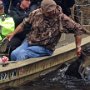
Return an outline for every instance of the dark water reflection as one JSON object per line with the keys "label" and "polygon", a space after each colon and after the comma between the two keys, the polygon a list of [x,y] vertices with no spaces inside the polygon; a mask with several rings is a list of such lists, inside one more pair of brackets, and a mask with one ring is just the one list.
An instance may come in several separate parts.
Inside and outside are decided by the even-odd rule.
{"label": "dark water reflection", "polygon": [[65,76],[64,73],[66,71],[67,67],[65,67],[61,69],[58,69],[55,71],[44,76],[43,76],[36,80],[32,82],[28,83],[25,85],[21,86],[17,88],[12,88],[7,90],[90,90],[90,81],[86,80],[78,79],[73,77]]}

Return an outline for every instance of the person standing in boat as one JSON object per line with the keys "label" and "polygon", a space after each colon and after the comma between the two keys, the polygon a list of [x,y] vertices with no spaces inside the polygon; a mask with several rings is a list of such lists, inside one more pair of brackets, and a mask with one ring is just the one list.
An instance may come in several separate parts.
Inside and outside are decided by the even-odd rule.
{"label": "person standing in boat", "polygon": [[43,0],[41,3],[41,8],[35,10],[29,14],[29,17],[25,18],[22,23],[18,25],[14,32],[6,36],[10,40],[18,33],[23,31],[25,26],[27,25],[27,24],[32,26],[32,27],[28,35],[27,36],[27,37],[21,45],[11,53],[11,60],[16,60],[16,61],[20,60],[24,60],[30,58],[34,58],[39,57],[48,56],[52,55],[55,49],[55,47],[57,44],[60,38],[62,33],[73,33],[75,35],[76,49],[77,55],[80,56],[81,52],[81,35],[85,33],[88,33],[81,25],[75,22],[69,17],[65,15],[62,11],[62,8],[55,3],[55,1],[51,0]]}
{"label": "person standing in boat", "polygon": [[4,6],[3,1],[0,1],[0,43],[6,36],[7,35],[14,31],[15,27],[15,24],[13,18],[6,14],[5,14],[4,10]]}
{"label": "person standing in boat", "polygon": [[[35,7],[33,7],[34,6],[30,4],[32,4],[31,0],[20,0],[17,6],[15,7],[10,11],[9,15],[12,16],[15,22],[15,28],[22,22],[25,17],[28,17],[29,13],[35,9],[37,8],[35,8],[36,6],[34,5]],[[19,33],[15,35],[9,43],[8,47],[7,48],[7,53],[9,49],[9,54],[11,54],[11,52],[19,46],[20,46],[24,39],[25,39],[26,35],[29,31],[30,27],[28,24],[24,29],[26,29],[24,31]]]}

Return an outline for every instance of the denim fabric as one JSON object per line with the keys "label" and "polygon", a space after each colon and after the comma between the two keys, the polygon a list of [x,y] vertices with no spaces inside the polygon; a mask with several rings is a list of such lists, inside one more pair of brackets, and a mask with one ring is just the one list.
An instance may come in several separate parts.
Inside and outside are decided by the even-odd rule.
{"label": "denim fabric", "polygon": [[53,52],[52,51],[45,48],[41,46],[32,46],[28,44],[27,40],[25,40],[22,44],[22,45],[18,47],[18,48],[13,51],[12,50],[11,56],[11,60],[17,61],[22,60],[24,60],[30,58],[34,58],[38,57],[47,56],[51,55]]}

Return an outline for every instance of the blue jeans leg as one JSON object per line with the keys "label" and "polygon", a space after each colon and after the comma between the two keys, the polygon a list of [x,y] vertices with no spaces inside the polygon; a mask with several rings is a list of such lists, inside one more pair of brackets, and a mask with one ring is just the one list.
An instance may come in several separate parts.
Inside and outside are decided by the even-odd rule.
{"label": "blue jeans leg", "polygon": [[29,58],[34,58],[38,57],[47,56],[51,55],[53,52],[41,46],[32,46],[28,45],[27,41],[24,41],[24,43],[21,43],[23,44],[11,53],[11,60],[15,60],[15,61],[28,59]]}
{"label": "blue jeans leg", "polygon": [[27,40],[24,40],[22,44],[17,48],[13,51],[12,50],[11,56],[11,60],[16,60],[18,55],[21,50],[27,48],[28,46]]}

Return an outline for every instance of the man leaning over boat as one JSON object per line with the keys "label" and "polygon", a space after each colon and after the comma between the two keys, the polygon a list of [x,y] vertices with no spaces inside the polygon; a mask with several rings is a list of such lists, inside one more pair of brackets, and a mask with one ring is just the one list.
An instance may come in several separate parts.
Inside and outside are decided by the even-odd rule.
{"label": "man leaning over boat", "polygon": [[55,3],[55,1],[51,0],[43,0],[41,3],[41,8],[35,10],[29,14],[29,17],[25,18],[22,23],[18,25],[14,32],[8,35],[7,36],[7,37],[10,41],[13,37],[15,35],[18,33],[23,31],[25,26],[25,25],[29,24],[27,25],[32,25],[32,30],[31,28],[29,35],[28,33],[27,37],[21,45],[22,46],[20,46],[11,53],[11,60],[15,60],[15,61],[28,59],[29,58],[33,58],[45,56],[49,56],[52,55],[54,50],[55,50],[55,46],[56,46],[60,38],[62,33],[73,33],[75,36],[76,47],[77,55],[80,56],[81,52],[81,36],[82,34],[86,34],[90,33],[85,30],[84,27],[83,27],[79,24],[75,22],[70,18],[67,16],[62,12],[62,8]]}

